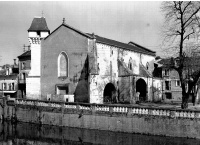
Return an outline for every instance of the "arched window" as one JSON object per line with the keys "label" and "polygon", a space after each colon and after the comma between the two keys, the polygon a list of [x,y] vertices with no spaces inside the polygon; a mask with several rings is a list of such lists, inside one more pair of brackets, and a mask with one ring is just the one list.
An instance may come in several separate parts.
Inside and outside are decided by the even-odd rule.
{"label": "arched window", "polygon": [[66,53],[64,52],[60,53],[60,55],[58,57],[58,77],[68,77],[68,58]]}
{"label": "arched window", "polygon": [[132,69],[132,64],[133,63],[129,62],[128,67],[131,71]]}
{"label": "arched window", "polygon": [[146,66],[147,71],[149,68],[149,63],[147,61]]}
{"label": "arched window", "polygon": [[130,57],[128,65],[128,67],[131,71],[133,69],[132,66],[132,58]]}

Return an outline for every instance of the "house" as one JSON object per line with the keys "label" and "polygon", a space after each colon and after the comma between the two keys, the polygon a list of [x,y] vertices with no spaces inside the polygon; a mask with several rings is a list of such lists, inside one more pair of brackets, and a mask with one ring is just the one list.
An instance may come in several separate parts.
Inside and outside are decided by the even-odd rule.
{"label": "house", "polygon": [[19,98],[25,98],[26,94],[26,79],[31,69],[31,53],[30,49],[26,50],[25,51],[25,52],[19,56],[18,55],[19,65],[19,70],[18,81],[19,79],[18,84],[18,88],[20,92],[21,96],[20,94],[21,97]]}
{"label": "house", "polygon": [[0,96],[9,96],[13,98],[17,98],[18,96],[18,73],[19,73],[18,69],[18,65],[16,63],[16,59],[14,59],[14,65],[9,65],[7,64],[2,67],[0,78]]}
{"label": "house", "polygon": [[[175,60],[172,58],[167,58],[161,59],[161,58],[157,60],[155,64],[154,77],[157,77],[162,79],[162,85],[163,99],[166,101],[181,101],[182,99],[182,91],[181,84],[178,73],[172,66],[175,65],[172,63],[176,63],[176,65],[179,65],[179,60],[177,57]],[[187,81],[188,80],[191,78],[191,74],[195,71],[200,69],[200,57],[198,56],[196,57],[188,57],[184,58],[184,64],[183,62],[184,72],[183,70],[184,77]],[[200,93],[199,88],[199,82],[196,87],[197,89],[197,95],[198,97]],[[194,89],[191,93],[195,93]],[[186,84],[186,88],[187,90],[187,86]],[[198,98],[197,100],[199,100]],[[191,101],[191,98],[190,99]]]}
{"label": "house", "polygon": [[153,70],[153,64],[156,55],[155,52],[139,45],[134,42],[124,43],[93,34],[85,33],[66,24],[64,19],[62,24],[51,33],[47,26],[46,21],[44,17],[40,17],[36,22],[35,17],[29,30],[29,37],[31,49],[31,70],[26,79],[27,85],[26,93],[28,99],[55,100],[62,100],[66,101],[66,97],[73,96],[75,102],[104,103],[112,103],[116,102],[127,103],[135,103],[135,96],[136,92],[139,92],[141,101],[153,101],[153,80],[152,74]]}
{"label": "house", "polygon": [[177,71],[172,68],[172,62],[171,58],[167,58],[163,59],[159,59],[156,64],[158,66],[155,66],[155,72],[154,77],[157,77],[162,78],[162,86],[163,100],[168,101],[181,101],[182,99],[182,91],[179,76]]}

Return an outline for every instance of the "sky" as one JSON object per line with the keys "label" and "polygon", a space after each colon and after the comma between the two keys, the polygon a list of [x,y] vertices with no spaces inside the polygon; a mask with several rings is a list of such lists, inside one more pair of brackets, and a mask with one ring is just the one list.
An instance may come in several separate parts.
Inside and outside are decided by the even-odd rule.
{"label": "sky", "polygon": [[143,2],[130,1],[126,2],[120,1],[113,2],[115,1],[104,2],[98,1],[96,2],[92,1],[86,2],[82,1],[78,2],[60,1],[61,2],[53,1],[33,1],[35,2],[27,1],[15,2],[7,1],[0,1],[0,65],[7,64],[13,64],[13,59],[17,59],[17,57],[23,53],[23,45],[29,45],[28,38],[28,30],[35,15],[36,16],[42,16],[42,11],[45,18],[46,18],[47,24],[51,32],[61,25],[64,17],[66,19],[65,23],[83,32],[88,33],[94,33],[97,35],[122,42],[127,43],[131,41],[143,46],[149,49],[156,51],[157,55],[162,56],[161,43],[162,45],[161,32],[161,28],[163,24],[163,15],[160,9],[161,3],[160,1],[150,2],[152,1]]}

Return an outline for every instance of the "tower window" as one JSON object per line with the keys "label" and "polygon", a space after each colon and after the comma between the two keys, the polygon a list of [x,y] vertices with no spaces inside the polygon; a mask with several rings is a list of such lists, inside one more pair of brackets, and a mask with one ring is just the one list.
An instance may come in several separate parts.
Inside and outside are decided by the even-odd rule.
{"label": "tower window", "polygon": [[40,36],[41,32],[40,34],[40,31],[37,31],[37,35]]}

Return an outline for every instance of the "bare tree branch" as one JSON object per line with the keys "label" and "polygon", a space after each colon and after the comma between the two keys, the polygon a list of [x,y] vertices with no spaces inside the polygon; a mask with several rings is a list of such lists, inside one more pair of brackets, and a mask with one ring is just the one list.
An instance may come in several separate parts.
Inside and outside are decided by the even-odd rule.
{"label": "bare tree branch", "polygon": [[[168,47],[168,49],[176,50],[175,49],[179,51],[178,64],[179,65],[175,65],[175,61],[171,67],[171,68],[176,70],[178,72],[181,83],[182,91],[182,108],[186,108],[189,96],[192,90],[199,79],[200,75],[200,58],[199,61],[199,66],[192,65],[193,61],[189,62],[192,64],[187,64],[185,60],[189,60],[188,56],[191,56],[192,50],[199,48],[198,43],[194,43],[196,36],[196,30],[199,29],[200,24],[199,19],[199,17],[197,17],[197,14],[200,10],[200,2],[190,1],[188,2],[184,1],[175,1],[173,2],[169,1],[167,2],[163,2],[161,8],[165,15],[164,33],[165,37],[164,36],[164,41],[170,44],[171,48]],[[191,77],[193,81],[190,80],[190,76]],[[187,84],[188,85],[188,89],[186,89]]]}

